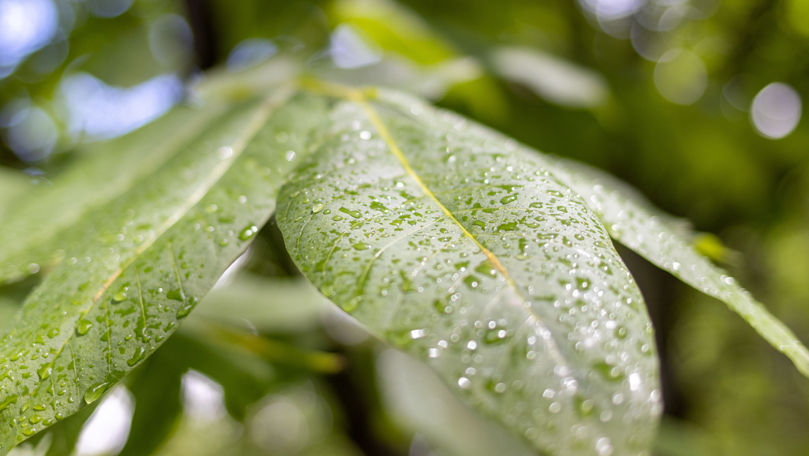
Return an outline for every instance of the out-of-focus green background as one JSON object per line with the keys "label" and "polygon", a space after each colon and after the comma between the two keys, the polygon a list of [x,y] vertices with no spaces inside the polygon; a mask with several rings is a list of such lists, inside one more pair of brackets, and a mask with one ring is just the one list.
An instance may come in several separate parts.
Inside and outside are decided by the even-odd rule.
{"label": "out-of-focus green background", "polygon": [[[120,135],[152,119],[187,97],[186,87],[208,68],[245,69],[282,54],[298,56],[310,68],[338,79],[404,87],[491,126],[541,150],[595,164],[632,184],[661,208],[690,221],[697,230],[716,234],[695,239],[702,250],[727,267],[805,342],[809,341],[809,125],[801,105],[809,96],[809,3],[804,0],[752,1],[690,0],[328,0],[318,1],[226,0],[0,0],[0,202],[13,198],[11,181],[45,186],[85,144]],[[499,430],[468,413],[410,359],[381,347],[329,310],[294,275],[285,258],[272,256],[279,236],[269,226],[233,281],[218,289],[207,308],[216,322],[231,315],[216,308],[241,305],[239,324],[248,326],[263,346],[241,358],[228,355],[231,346],[206,342],[206,323],[175,338],[103,406],[106,415],[87,428],[79,447],[80,454],[117,453],[131,426],[133,439],[169,439],[157,446],[159,454],[486,454],[495,451],[525,454]],[[625,257],[645,293],[656,327],[663,368],[666,413],[655,452],[661,455],[809,455],[809,382],[726,307],[693,291],[629,253]],[[168,415],[167,424],[126,415],[151,393],[161,399],[151,416]],[[15,303],[31,282],[0,290],[0,299]],[[118,425],[99,431],[99,420]],[[124,453],[140,454],[130,441]],[[277,293],[279,279],[290,294]]]}

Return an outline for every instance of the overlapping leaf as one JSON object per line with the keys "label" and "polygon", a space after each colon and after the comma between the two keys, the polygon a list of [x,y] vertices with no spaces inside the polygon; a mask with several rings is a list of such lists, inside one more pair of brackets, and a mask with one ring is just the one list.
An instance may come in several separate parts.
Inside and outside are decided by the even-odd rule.
{"label": "overlapping leaf", "polygon": [[568,185],[583,197],[591,208],[602,220],[613,237],[657,266],[671,273],[696,289],[726,303],[730,308],[741,316],[768,342],[791,359],[796,366],[805,376],[809,377],[809,351],[786,326],[772,315],[730,276],[696,251],[687,238],[667,221],[669,216],[662,214],[641,197],[613,178],[599,171],[571,161],[556,159],[553,164],[555,172]]}
{"label": "overlapping leaf", "polygon": [[543,450],[556,454],[642,454],[648,447],[661,405],[651,327],[639,291],[611,244],[608,234],[583,200],[546,170],[533,154],[521,151],[514,142],[458,117],[396,94],[382,91],[374,102],[358,91],[340,89],[338,95],[346,99],[331,113],[327,135],[295,177],[281,189],[277,219],[290,253],[302,272],[328,297],[379,336],[423,359],[467,400]]}
{"label": "overlapping leaf", "polygon": [[161,168],[140,182],[136,191],[127,192],[85,216],[89,221],[71,240],[64,259],[29,297],[11,328],[0,340],[0,452],[98,399],[106,389],[137,365],[166,339],[236,256],[241,253],[275,208],[275,194],[284,176],[303,155],[308,130],[318,122],[325,107],[323,100],[282,90],[261,101],[246,101],[227,111],[216,123],[196,132]]}
{"label": "overlapping leaf", "polygon": [[58,260],[65,252],[60,250],[69,244],[64,232],[82,234],[88,223],[95,223],[86,216],[93,210],[136,187],[142,179],[156,171],[193,137],[223,115],[226,105],[208,105],[203,108],[178,107],[161,119],[129,135],[113,141],[97,145],[78,158],[79,164],[71,168],[50,183],[44,183],[14,202],[3,215],[3,227],[0,231],[0,283],[16,280]]}

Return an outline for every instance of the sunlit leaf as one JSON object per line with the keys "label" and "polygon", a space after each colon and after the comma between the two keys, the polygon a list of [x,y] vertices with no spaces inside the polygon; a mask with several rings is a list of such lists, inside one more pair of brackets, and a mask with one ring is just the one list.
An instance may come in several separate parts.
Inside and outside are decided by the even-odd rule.
{"label": "sunlit leaf", "polygon": [[543,450],[556,454],[641,454],[647,450],[661,405],[652,329],[637,287],[611,244],[608,234],[581,198],[550,174],[532,154],[519,150],[516,143],[464,119],[392,92],[381,92],[372,100],[361,91],[330,89],[345,100],[330,114],[329,130],[308,161],[282,189],[276,216],[290,254],[304,274],[327,296],[375,334],[423,360],[470,403]]}
{"label": "sunlit leaf", "polygon": [[614,238],[659,267],[671,273],[696,289],[726,303],[730,309],[742,316],[756,331],[774,347],[790,358],[800,372],[809,377],[809,351],[785,325],[771,314],[730,276],[699,253],[695,247],[666,221],[668,217],[635,194],[627,195],[623,190],[625,186],[606,174],[580,164],[564,160],[555,160],[556,174],[584,198],[592,209],[602,220]]}
{"label": "sunlit leaf", "polygon": [[308,130],[319,121],[324,101],[303,95],[291,98],[291,90],[280,90],[261,100],[240,102],[214,124],[197,130],[181,150],[131,190],[89,215],[91,223],[65,247],[65,260],[51,271],[27,299],[20,314],[0,340],[0,452],[100,398],[108,388],[147,357],[165,340],[228,266],[243,251],[274,210],[276,190],[284,177],[303,155]]}

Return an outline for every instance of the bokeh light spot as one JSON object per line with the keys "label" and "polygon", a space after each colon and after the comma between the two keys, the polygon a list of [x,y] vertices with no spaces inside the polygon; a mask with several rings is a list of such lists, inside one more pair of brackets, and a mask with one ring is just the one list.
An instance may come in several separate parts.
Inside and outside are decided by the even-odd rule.
{"label": "bokeh light spot", "polygon": [[697,101],[703,94],[707,86],[708,78],[706,68],[700,57],[690,51],[682,49],[674,49],[665,53],[656,64],[654,72],[654,82],[661,95],[671,102],[682,105],[690,105]]}
{"label": "bokeh light spot", "polygon": [[798,93],[789,85],[777,81],[766,86],[754,97],[750,111],[751,121],[756,130],[763,136],[772,139],[779,139],[785,137],[794,130],[800,119],[802,111],[802,102]]}

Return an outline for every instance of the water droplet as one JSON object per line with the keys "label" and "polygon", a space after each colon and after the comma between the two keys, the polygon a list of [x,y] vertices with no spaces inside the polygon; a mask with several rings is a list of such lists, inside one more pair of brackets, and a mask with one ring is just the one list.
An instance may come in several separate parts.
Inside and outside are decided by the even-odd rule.
{"label": "water droplet", "polygon": [[182,290],[178,288],[176,288],[167,292],[166,297],[171,300],[179,301],[183,301],[185,300],[185,296]]}
{"label": "water droplet", "polygon": [[240,231],[238,238],[243,241],[251,239],[258,231],[258,227],[255,225],[249,225]]}
{"label": "water droplet", "polygon": [[624,375],[618,368],[607,363],[602,361],[602,362],[593,363],[592,367],[598,372],[606,379],[610,381],[616,382],[623,381]]}
{"label": "water droplet", "polygon": [[352,247],[356,250],[360,251],[369,249],[371,246],[368,244],[364,242],[359,242],[352,245]]}
{"label": "water droplet", "polygon": [[473,289],[477,288],[479,286],[479,282],[477,277],[473,275],[469,275],[464,278],[463,281],[466,285]]}
{"label": "water droplet", "polygon": [[217,152],[220,158],[224,160],[229,158],[233,156],[233,150],[231,147],[227,146],[223,146],[218,149]]}
{"label": "water droplet", "polygon": [[51,375],[52,371],[52,366],[49,362],[48,364],[42,366],[38,369],[37,373],[41,381],[43,381],[47,379]]}
{"label": "water droplet", "polygon": [[127,360],[127,365],[131,367],[134,366],[145,357],[146,351],[145,347],[141,346],[138,346],[135,351],[132,357]]}
{"label": "water droplet", "polygon": [[501,198],[500,202],[503,204],[507,204],[511,202],[516,201],[518,198],[519,197],[515,194],[511,194],[513,195],[508,195],[502,198]]}
{"label": "water droplet", "polygon": [[457,385],[462,389],[468,389],[471,385],[471,381],[466,377],[459,377],[457,381]]}
{"label": "water droplet", "polygon": [[601,437],[596,441],[595,448],[599,456],[609,456],[613,454],[613,448],[610,441],[607,437]]}
{"label": "water droplet", "polygon": [[296,152],[292,150],[288,150],[287,152],[286,150],[285,157],[286,161],[290,162],[295,159],[296,155]]}
{"label": "water droplet", "polygon": [[497,227],[497,231],[515,231],[518,229],[517,224],[516,222],[511,222],[507,223],[501,224]]}
{"label": "water droplet", "polygon": [[17,395],[11,395],[6,397],[1,401],[0,402],[0,411],[4,410],[17,401],[18,397]]}
{"label": "water droplet", "polygon": [[109,385],[109,382],[103,382],[89,388],[84,395],[84,400],[87,404],[91,404],[100,398],[104,393]]}
{"label": "water droplet", "polygon": [[351,216],[351,217],[356,218],[361,218],[362,215],[360,211],[355,210],[351,210],[345,207],[340,207],[339,211]]}
{"label": "water droplet", "polygon": [[377,201],[373,201],[370,205],[370,208],[381,212],[389,212],[389,209],[385,206]]}
{"label": "water droplet", "polygon": [[76,331],[77,335],[82,336],[87,334],[92,327],[93,323],[86,319],[82,318],[77,321],[76,327]]}
{"label": "water droplet", "polygon": [[180,307],[176,314],[178,319],[182,319],[189,315],[194,308],[198,302],[198,298],[192,296],[188,301],[184,303],[184,305]]}

